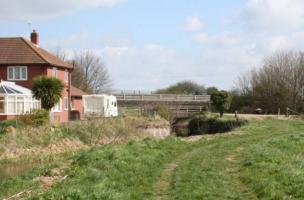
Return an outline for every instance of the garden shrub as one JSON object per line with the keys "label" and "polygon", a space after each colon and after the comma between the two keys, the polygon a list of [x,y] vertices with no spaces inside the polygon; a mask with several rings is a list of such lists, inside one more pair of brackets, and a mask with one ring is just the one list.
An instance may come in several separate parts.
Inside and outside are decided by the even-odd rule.
{"label": "garden shrub", "polygon": [[191,135],[211,134],[219,133],[223,133],[231,131],[246,124],[248,122],[244,120],[222,120],[215,118],[207,118],[209,119],[203,118],[194,118],[196,119],[192,119],[189,123],[189,131]]}
{"label": "garden shrub", "polygon": [[35,109],[37,110],[33,110],[29,113],[21,116],[20,115],[19,120],[22,122],[26,125],[33,126],[41,126],[46,124],[49,123],[50,119],[50,115],[49,111],[48,111],[44,109]]}

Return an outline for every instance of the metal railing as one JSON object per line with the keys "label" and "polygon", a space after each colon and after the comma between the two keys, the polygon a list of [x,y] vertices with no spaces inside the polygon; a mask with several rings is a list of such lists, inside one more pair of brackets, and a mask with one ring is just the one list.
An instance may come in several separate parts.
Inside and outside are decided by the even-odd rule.
{"label": "metal railing", "polygon": [[203,102],[207,103],[210,102],[210,96],[208,95],[184,95],[164,94],[159,94],[141,95],[135,94],[137,95],[121,94],[117,94],[115,95],[118,101],[168,101],[187,102]]}

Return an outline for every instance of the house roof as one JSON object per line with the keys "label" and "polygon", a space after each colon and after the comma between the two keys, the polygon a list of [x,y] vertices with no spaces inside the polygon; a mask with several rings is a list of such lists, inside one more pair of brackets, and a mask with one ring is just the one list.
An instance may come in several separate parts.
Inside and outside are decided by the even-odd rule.
{"label": "house roof", "polygon": [[86,95],[88,94],[83,91],[71,85],[71,96],[80,97],[84,95]]}
{"label": "house roof", "polygon": [[11,65],[34,64],[49,64],[53,66],[71,69],[74,67],[70,64],[65,62],[54,55],[43,49],[37,46],[28,40],[24,38],[20,37],[13,38],[0,38],[0,65],[8,64]]}
{"label": "house roof", "polygon": [[32,95],[32,91],[28,89],[21,86],[17,85],[13,82],[4,81],[0,81],[0,94],[17,95]]}

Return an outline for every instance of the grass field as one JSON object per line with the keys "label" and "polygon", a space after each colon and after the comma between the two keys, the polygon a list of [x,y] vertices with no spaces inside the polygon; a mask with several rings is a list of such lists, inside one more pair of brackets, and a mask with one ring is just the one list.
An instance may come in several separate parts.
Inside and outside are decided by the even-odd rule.
{"label": "grass field", "polygon": [[38,199],[218,199],[304,199],[304,121],[262,120],[258,121],[250,121],[248,125],[236,131],[239,134],[217,136],[213,139],[190,142],[173,137],[160,141],[148,139],[142,141],[130,142],[124,145],[108,145],[78,152],[72,155],[64,155],[61,160],[59,158],[45,166],[36,169],[22,176],[7,180],[0,183],[0,199],[10,197],[17,193],[21,198]]}

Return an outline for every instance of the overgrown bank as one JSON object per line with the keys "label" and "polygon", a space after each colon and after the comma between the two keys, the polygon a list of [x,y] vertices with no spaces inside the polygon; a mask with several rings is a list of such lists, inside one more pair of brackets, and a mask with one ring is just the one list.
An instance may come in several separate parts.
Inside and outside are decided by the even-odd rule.
{"label": "overgrown bank", "polygon": [[[147,137],[160,137],[160,135],[154,135],[144,130],[155,129],[166,129],[170,130],[168,123],[164,120],[153,120],[146,118],[140,118],[127,117],[123,118],[103,119],[95,119],[79,122],[72,122],[67,124],[47,125],[37,127],[27,126],[11,126],[12,124],[5,129],[7,130],[0,135],[0,159],[27,156],[29,156],[53,153],[61,153],[70,150],[75,150],[97,145],[110,144],[125,143],[129,141]],[[21,122],[17,122],[18,125]]]}

